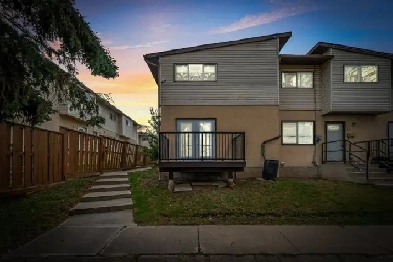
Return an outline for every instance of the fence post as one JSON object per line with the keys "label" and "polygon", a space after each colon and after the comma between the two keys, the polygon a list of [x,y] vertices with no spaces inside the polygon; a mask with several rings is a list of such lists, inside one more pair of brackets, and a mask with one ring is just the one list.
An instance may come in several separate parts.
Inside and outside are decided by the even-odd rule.
{"label": "fence post", "polygon": [[122,154],[121,167],[122,169],[127,167],[125,165],[126,163],[126,156],[127,142],[122,142],[123,146],[122,144]]}
{"label": "fence post", "polygon": [[68,130],[64,129],[61,129],[63,140],[62,147],[63,145],[62,155],[63,153],[62,160],[63,172],[62,177],[62,181],[65,181],[68,177],[68,139]]}
{"label": "fence post", "polygon": [[135,152],[135,156],[134,154],[135,159],[133,160],[135,160],[134,163],[135,163],[135,167],[139,166],[138,165],[138,157],[139,151],[138,153],[139,149],[139,146],[138,145],[134,145],[136,146]]}
{"label": "fence post", "polygon": [[[147,166],[146,165],[146,161],[147,163],[146,159],[145,150],[142,151],[144,151],[143,156],[143,167]],[[143,149],[144,149],[144,148],[143,147]]]}
{"label": "fence post", "polygon": [[104,153],[103,150],[102,138],[100,135],[98,142],[98,171],[101,172],[102,172],[102,164],[104,160],[103,153]]}

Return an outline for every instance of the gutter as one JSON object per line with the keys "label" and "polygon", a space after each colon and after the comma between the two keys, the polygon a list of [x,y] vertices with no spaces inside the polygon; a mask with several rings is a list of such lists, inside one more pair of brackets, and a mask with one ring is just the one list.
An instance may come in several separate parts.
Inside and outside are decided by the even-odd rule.
{"label": "gutter", "polygon": [[158,67],[159,65],[152,62],[145,58],[144,57],[145,62],[154,66]]}

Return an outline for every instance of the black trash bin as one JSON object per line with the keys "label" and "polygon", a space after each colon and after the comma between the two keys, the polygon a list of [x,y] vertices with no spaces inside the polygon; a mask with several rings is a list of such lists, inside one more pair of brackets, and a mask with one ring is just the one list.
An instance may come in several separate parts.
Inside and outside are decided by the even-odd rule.
{"label": "black trash bin", "polygon": [[277,160],[265,160],[264,163],[264,167],[262,173],[262,178],[266,180],[276,180],[277,178],[278,173],[279,161]]}

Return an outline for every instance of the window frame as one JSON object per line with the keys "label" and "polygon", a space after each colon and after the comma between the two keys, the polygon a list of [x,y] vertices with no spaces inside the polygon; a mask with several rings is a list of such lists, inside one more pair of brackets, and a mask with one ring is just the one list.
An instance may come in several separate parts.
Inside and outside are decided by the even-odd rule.
{"label": "window frame", "polygon": [[[315,139],[315,135],[316,130],[315,121],[313,120],[285,120],[281,121],[281,145],[290,146],[309,146],[314,145],[316,144]],[[298,123],[305,123],[303,122],[308,122],[313,123],[313,127],[312,142],[311,144],[299,144],[299,137],[298,132],[299,128]],[[283,126],[286,123],[296,123],[296,143],[284,143]]]}
{"label": "window frame", "polygon": [[[290,71],[285,70],[281,71],[281,84],[280,82],[281,88],[288,89],[314,89],[315,87],[315,81],[314,83],[315,77],[315,71],[310,71],[312,70],[306,71],[308,70],[303,70],[297,71],[299,70],[291,71]],[[312,75],[312,87],[304,87],[298,86],[298,75],[301,73],[311,73]],[[296,86],[294,87],[284,87],[283,84],[284,74],[296,74]]]}
{"label": "window frame", "polygon": [[[348,84],[352,84],[357,83],[355,84],[362,83],[368,84],[373,83],[379,83],[379,67],[378,65],[368,64],[344,64],[343,67],[343,83]],[[374,82],[366,82],[362,81],[362,72],[361,68],[367,66],[372,66],[376,67],[377,72],[376,75],[376,81]],[[356,82],[350,82],[346,81],[345,68],[347,67],[359,67],[360,69],[360,78],[359,76],[360,81]]]}
{"label": "window frame", "polygon": [[[215,118],[175,118],[176,142],[176,159],[200,160],[200,155],[198,142],[200,137],[196,135],[204,132],[196,131],[194,129],[200,122],[204,121],[208,121],[213,123],[213,131],[210,131],[212,136],[211,145],[211,150],[212,156],[204,156],[203,159],[217,159],[217,119]],[[187,133],[195,133],[195,138],[193,134],[191,135],[192,142],[191,157],[189,156],[186,157],[181,154],[181,150],[182,140],[180,128],[179,128],[182,122],[191,122],[192,130]]]}
{"label": "window frame", "polygon": [[[174,63],[173,66],[173,81],[176,82],[213,82],[217,82],[218,76],[218,64],[216,63]],[[177,80],[176,77],[176,66],[178,66],[179,65],[186,65],[189,67],[189,65],[202,65],[202,71],[205,65],[215,66],[215,73],[216,75],[215,80],[189,80],[191,79],[185,80]],[[188,70],[188,76],[189,74],[189,69]],[[202,73],[203,75],[203,70]]]}

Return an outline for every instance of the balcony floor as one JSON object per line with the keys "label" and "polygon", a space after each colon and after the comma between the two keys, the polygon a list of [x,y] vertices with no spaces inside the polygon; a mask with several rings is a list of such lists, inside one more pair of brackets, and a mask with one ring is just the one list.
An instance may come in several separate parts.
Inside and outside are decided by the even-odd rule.
{"label": "balcony floor", "polygon": [[246,166],[246,161],[242,160],[159,160],[159,171],[162,172],[240,172],[244,171],[244,167]]}

